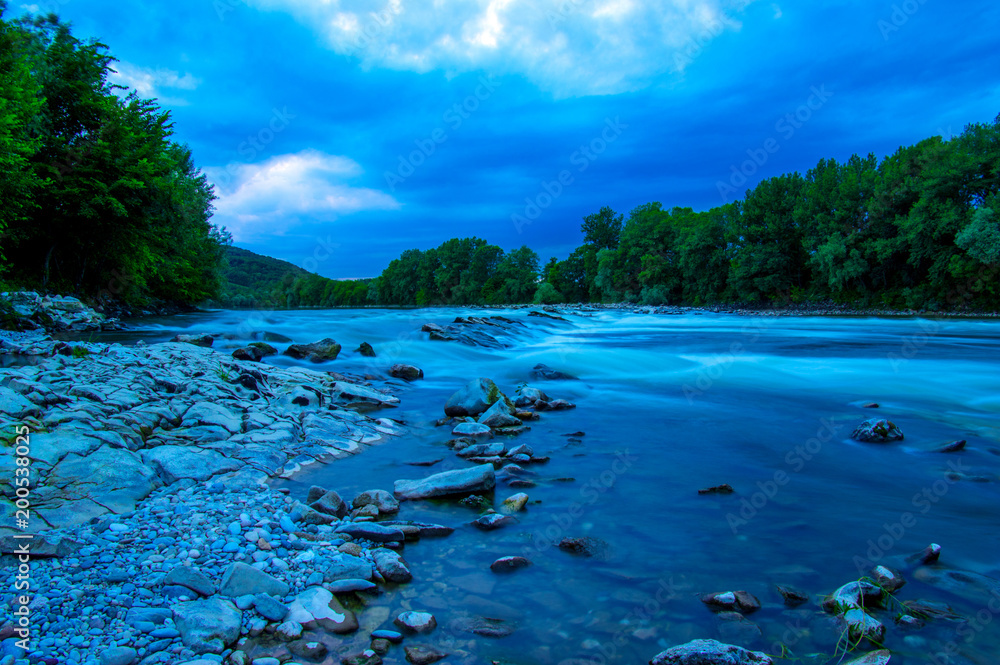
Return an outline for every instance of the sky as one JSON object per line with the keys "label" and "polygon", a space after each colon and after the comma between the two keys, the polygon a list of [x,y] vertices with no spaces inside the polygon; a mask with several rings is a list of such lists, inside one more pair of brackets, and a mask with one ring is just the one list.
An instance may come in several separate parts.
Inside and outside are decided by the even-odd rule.
{"label": "sky", "polygon": [[330,278],[374,277],[406,248],[428,249],[452,237],[480,237],[509,250],[528,244],[542,259],[564,258],[582,242],[581,219],[606,205],[623,214],[648,201],[703,210],[737,199],[763,178],[811,168],[822,158],[848,159],[853,153],[882,156],[931,136],[959,134],[967,123],[992,121],[1000,112],[1000,5],[988,0],[836,0],[812,2],[720,0],[180,0],[124,4],[116,0],[51,0],[21,5],[12,0],[9,13],[54,11],[73,24],[77,37],[100,39],[117,59],[115,81],[154,99],[173,114],[176,141],[190,145],[197,163],[216,187],[215,223],[230,230],[238,247],[286,260]]}

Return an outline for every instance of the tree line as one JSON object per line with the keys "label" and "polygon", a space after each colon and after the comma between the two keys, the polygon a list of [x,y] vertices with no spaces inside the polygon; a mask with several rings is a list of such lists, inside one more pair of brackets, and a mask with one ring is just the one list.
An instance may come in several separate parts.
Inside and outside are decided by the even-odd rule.
{"label": "tree line", "polygon": [[193,162],[190,149],[173,141],[171,115],[156,103],[109,81],[115,62],[105,45],[95,40],[81,41],[55,15],[6,19],[6,0],[0,0],[0,198],[0,277],[7,283],[49,292],[73,293],[103,300],[143,303],[153,300],[195,304],[219,293],[223,248],[231,241],[227,232],[210,223],[214,190]]}
{"label": "tree line", "polygon": [[387,305],[596,302],[697,305],[715,303],[780,304],[823,302],[913,309],[997,309],[1000,297],[1000,115],[991,123],[969,124],[957,138],[932,137],[879,160],[873,155],[852,155],[848,160],[822,159],[803,175],[796,172],[765,179],[738,201],[698,213],[689,207],[665,207],[656,201],[638,206],[625,217],[607,206],[583,219],[584,243],[565,260],[551,259],[540,269],[537,255],[525,246],[506,256],[503,250],[477,238],[449,240],[434,250],[406,250],[370,285],[368,303]]}

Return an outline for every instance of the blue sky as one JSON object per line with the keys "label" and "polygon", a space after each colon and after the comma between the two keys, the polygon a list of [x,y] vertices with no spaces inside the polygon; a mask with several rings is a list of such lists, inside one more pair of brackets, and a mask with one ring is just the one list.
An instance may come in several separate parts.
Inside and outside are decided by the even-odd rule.
{"label": "blue sky", "polygon": [[822,157],[847,158],[853,153],[884,155],[928,136],[959,134],[966,123],[991,121],[1000,111],[1000,9],[995,2],[942,0],[790,2],[703,0],[388,0],[188,0],[123,4],[109,0],[50,0],[19,6],[27,11],[56,10],[83,37],[99,37],[119,61],[117,79],[172,110],[178,140],[192,147],[197,162],[217,186],[216,222],[233,232],[235,244],[337,278],[375,276],[405,248],[430,248],[451,237],[479,236],[510,250],[527,243],[543,258],[564,257],[581,242],[580,218],[608,204],[622,213],[648,201],[706,209],[736,198],[762,178],[811,167]]}

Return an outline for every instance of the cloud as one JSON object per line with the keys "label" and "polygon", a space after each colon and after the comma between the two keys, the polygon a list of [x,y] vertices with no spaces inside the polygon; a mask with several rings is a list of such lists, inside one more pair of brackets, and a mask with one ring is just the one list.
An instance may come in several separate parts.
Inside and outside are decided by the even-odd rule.
{"label": "cloud", "polygon": [[665,72],[681,73],[693,60],[693,56],[724,32],[741,29],[740,16],[752,0],[541,0],[441,0],[403,5],[402,0],[391,0],[373,10],[371,0],[245,0],[257,9],[286,11],[318,32],[334,52],[359,58],[364,66],[423,72],[440,69],[452,74],[478,70],[521,75],[559,96],[619,93],[640,89]]}
{"label": "cloud", "polygon": [[154,69],[142,67],[125,62],[119,61],[113,64],[112,82],[135,90],[142,98],[158,98],[163,104],[180,105],[187,105],[187,100],[167,97],[163,91],[167,89],[191,91],[196,90],[202,82],[190,73],[182,75],[175,71],[163,68]]}
{"label": "cloud", "polygon": [[220,198],[215,203],[215,224],[226,226],[240,242],[264,235],[282,234],[297,224],[307,221],[331,221],[339,215],[371,210],[395,210],[401,206],[393,197],[378,190],[351,186],[346,182],[364,173],[359,164],[346,157],[330,155],[314,150],[306,150],[298,153],[277,156],[258,164],[238,164],[223,168],[206,168],[206,176],[217,185]]}

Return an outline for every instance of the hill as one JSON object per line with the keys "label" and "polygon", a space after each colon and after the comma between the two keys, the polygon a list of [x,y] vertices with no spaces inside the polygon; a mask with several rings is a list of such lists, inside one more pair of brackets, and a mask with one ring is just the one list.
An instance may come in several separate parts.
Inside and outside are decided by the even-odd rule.
{"label": "hill", "polygon": [[223,283],[220,296],[208,304],[230,308],[276,308],[354,306],[366,304],[369,280],[332,280],[307,271],[289,262],[258,254],[242,248],[227,246],[224,253]]}

